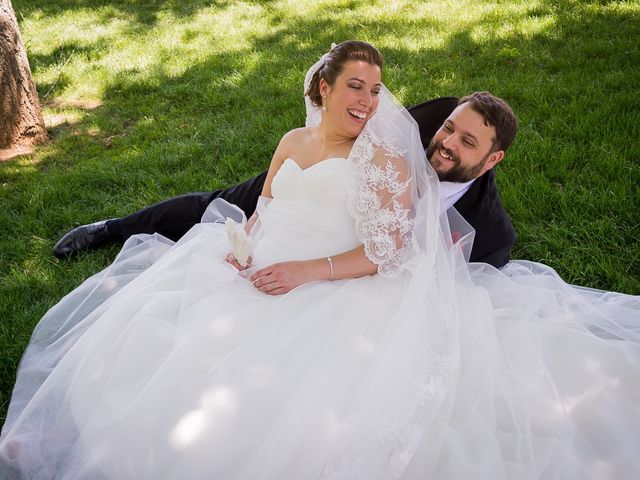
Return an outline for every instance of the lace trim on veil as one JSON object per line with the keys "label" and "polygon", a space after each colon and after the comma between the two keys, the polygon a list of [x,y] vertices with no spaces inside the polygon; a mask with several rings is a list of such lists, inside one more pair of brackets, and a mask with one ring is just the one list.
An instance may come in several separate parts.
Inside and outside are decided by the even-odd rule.
{"label": "lace trim on veil", "polygon": [[[378,274],[385,276],[396,276],[412,257],[413,249],[412,235],[416,210],[415,205],[419,201],[416,183],[416,166],[420,160],[419,155],[424,156],[419,137],[417,127],[408,114],[403,114],[404,108],[396,102],[392,94],[382,85],[378,108],[354,143],[349,158],[350,167],[347,182],[349,191],[347,208],[355,221],[357,238],[362,242],[368,259],[378,266]],[[313,75],[323,64],[326,54],[307,71],[304,84],[307,127],[320,125],[322,118],[321,109],[313,104],[306,93]]]}
{"label": "lace trim on veil", "polygon": [[348,183],[349,192],[347,208],[355,220],[357,236],[363,244],[367,258],[377,265],[379,274],[389,276],[396,274],[411,255],[411,235],[414,225],[411,204],[407,201],[406,194],[412,181],[408,174],[403,155],[406,151],[399,148],[377,135],[366,127],[353,146],[349,159],[352,163]]}

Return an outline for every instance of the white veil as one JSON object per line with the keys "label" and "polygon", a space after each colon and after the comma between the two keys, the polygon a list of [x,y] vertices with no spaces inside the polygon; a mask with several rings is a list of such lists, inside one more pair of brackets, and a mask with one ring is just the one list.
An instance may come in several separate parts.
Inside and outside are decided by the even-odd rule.
{"label": "white veil", "polygon": [[[327,462],[326,471],[332,473],[325,478],[355,478],[355,472],[363,478],[427,478],[434,469],[434,457],[427,452],[438,450],[447,437],[438,432],[439,415],[453,411],[453,398],[446,393],[457,388],[461,350],[472,346],[461,343],[459,327],[463,318],[472,314],[457,298],[474,295],[462,250],[453,246],[446,213],[441,211],[440,188],[437,175],[427,160],[416,121],[383,85],[379,95],[379,106],[356,140],[349,155],[348,190],[348,209],[355,221],[358,239],[364,244],[366,257],[378,266],[378,275],[384,277],[401,277],[387,283],[389,298],[394,298],[398,318],[403,319],[392,334],[393,342],[413,344],[413,353],[382,360],[372,368],[372,386],[353,433],[340,446],[342,453]],[[305,96],[307,126],[318,125],[322,120],[322,111]],[[306,72],[305,93],[313,75],[325,60],[324,56]],[[487,366],[479,363],[474,366],[474,373]]]}
{"label": "white veil", "polygon": [[[349,191],[348,208],[355,220],[358,238],[363,243],[367,257],[378,266],[378,273],[384,276],[393,276],[415,264],[415,254],[433,252],[437,245],[441,247],[451,245],[451,235],[440,236],[439,224],[448,231],[446,219],[440,219],[440,195],[437,175],[427,160],[416,122],[384,85],[379,92],[379,106],[355,142],[348,159],[350,163],[348,186]],[[319,125],[322,120],[322,112],[305,93],[306,126]],[[313,75],[325,63],[327,53],[309,69],[305,77],[304,92],[308,91]]]}

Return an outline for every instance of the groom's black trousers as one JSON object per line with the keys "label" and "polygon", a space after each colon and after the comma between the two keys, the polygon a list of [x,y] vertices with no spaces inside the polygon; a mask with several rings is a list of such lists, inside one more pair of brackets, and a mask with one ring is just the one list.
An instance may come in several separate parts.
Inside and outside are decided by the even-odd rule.
{"label": "groom's black trousers", "polygon": [[109,225],[109,229],[120,231],[125,240],[131,236],[140,233],[159,233],[175,241],[181,237],[194,225],[199,223],[208,205],[216,198],[221,198],[241,208],[248,219],[255,210],[258,198],[262,190],[266,177],[267,172],[265,171],[256,177],[227,189],[210,192],[194,193],[187,194],[169,199],[145,208],[125,217],[110,222],[117,222],[117,227]]}

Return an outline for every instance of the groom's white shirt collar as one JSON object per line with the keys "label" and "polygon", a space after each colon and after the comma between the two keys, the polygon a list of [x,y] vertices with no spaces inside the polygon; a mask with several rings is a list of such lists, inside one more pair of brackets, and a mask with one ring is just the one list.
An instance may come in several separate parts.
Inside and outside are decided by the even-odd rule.
{"label": "groom's white shirt collar", "polygon": [[475,179],[465,183],[456,183],[444,181],[440,183],[442,207],[442,211],[445,211],[452,207],[468,190],[475,180]]}

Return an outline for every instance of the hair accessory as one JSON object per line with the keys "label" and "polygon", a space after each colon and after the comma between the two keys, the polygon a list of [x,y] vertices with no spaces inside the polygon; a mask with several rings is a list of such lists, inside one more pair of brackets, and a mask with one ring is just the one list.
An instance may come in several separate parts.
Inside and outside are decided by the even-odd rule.
{"label": "hair accessory", "polygon": [[306,127],[313,126],[318,126],[321,122],[322,116],[321,112],[326,112],[326,107],[318,107],[312,103],[310,99],[306,94],[312,78],[316,71],[317,71],[324,65],[325,61],[329,54],[337,45],[336,43],[332,43],[329,52],[325,53],[315,64],[310,67],[305,76],[303,94],[304,92],[304,98],[307,115],[305,123]]}

